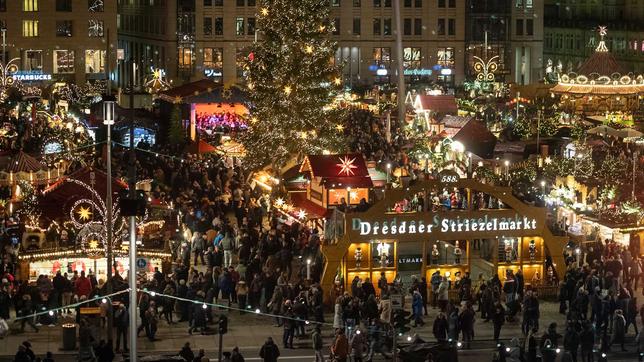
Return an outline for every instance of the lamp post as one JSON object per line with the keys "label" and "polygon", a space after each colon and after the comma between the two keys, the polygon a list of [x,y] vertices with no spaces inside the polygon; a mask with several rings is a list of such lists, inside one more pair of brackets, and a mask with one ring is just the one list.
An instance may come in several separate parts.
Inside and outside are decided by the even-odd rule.
{"label": "lamp post", "polygon": [[[103,101],[103,124],[107,126],[107,153],[106,168],[107,172],[106,195],[106,212],[107,210],[106,224],[107,236],[106,234],[107,246],[107,295],[111,294],[113,290],[112,281],[112,270],[113,252],[112,248],[113,240],[113,211],[112,188],[112,170],[111,165],[112,161],[111,152],[111,126],[114,125],[115,107],[115,103],[112,99]],[[107,328],[107,341],[113,340],[113,313],[111,304],[108,309]]]}
{"label": "lamp post", "polygon": [[[130,306],[129,313],[129,328],[130,348],[129,361],[137,361],[137,295],[136,264],[136,216],[129,216],[129,223],[129,286],[130,290],[129,297],[129,302]],[[136,195],[136,156],[134,148],[134,90],[136,67],[136,63],[132,59],[132,75],[130,78],[130,100],[129,105],[131,113],[129,136],[130,160],[129,158],[128,181],[129,195],[130,199],[135,199]]]}
{"label": "lamp post", "polygon": [[310,280],[311,278],[311,260],[309,257],[306,262],[307,264],[306,272],[307,280]]}
{"label": "lamp post", "polygon": [[387,163],[386,168],[387,166],[387,184],[389,184],[390,180],[390,173],[391,167],[391,163]]}

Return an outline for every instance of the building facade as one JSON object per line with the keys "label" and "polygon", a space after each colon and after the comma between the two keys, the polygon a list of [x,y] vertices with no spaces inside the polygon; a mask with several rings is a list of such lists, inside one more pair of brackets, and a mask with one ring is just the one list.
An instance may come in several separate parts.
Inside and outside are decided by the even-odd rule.
{"label": "building facade", "polygon": [[599,41],[598,26],[606,26],[608,31],[605,41],[608,48],[615,57],[625,72],[644,73],[644,0],[613,0],[591,1],[557,0],[546,0],[544,11],[545,15],[544,48],[545,67],[550,67],[563,73],[574,71],[582,64],[585,59],[593,53]]}
{"label": "building facade", "polygon": [[[112,69],[116,63],[117,7],[115,1],[101,0],[0,0],[0,26],[4,31],[3,47],[5,60],[19,58],[15,62],[19,67],[19,71],[32,76],[20,79],[26,80],[30,79],[60,81],[71,81],[81,85],[88,81],[106,79],[106,70],[107,48],[111,49],[110,53]],[[111,30],[111,38],[108,46],[107,37]]]}

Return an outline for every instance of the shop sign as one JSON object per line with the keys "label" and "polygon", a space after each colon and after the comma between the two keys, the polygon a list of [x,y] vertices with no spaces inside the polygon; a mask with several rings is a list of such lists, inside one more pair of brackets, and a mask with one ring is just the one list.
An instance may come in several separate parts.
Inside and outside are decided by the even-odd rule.
{"label": "shop sign", "polygon": [[418,254],[412,255],[398,255],[398,271],[417,271],[421,268],[423,261],[422,255]]}
{"label": "shop sign", "polygon": [[33,70],[31,71],[17,71],[12,73],[12,77],[16,80],[25,81],[35,81],[52,80],[52,75],[43,72],[38,70]]}
{"label": "shop sign", "polygon": [[223,73],[222,71],[218,69],[206,68],[204,70],[204,75],[207,77],[222,77]]}
{"label": "shop sign", "polygon": [[460,177],[455,171],[451,170],[442,170],[438,175],[438,179],[440,183],[456,183],[459,181]]}
{"label": "shop sign", "polygon": [[432,69],[421,68],[419,69],[405,69],[404,71],[404,75],[407,76],[430,76],[432,73]]}
{"label": "shop sign", "polygon": [[142,270],[146,269],[148,262],[146,258],[138,258],[136,261],[136,263],[137,269],[141,269]]}
{"label": "shop sign", "polygon": [[443,233],[472,232],[520,231],[537,230],[537,222],[535,218],[523,217],[516,214],[514,217],[494,217],[487,215],[478,218],[444,217],[435,214],[432,221],[427,223],[423,219],[404,221],[400,221],[395,217],[379,222],[367,222],[363,221],[359,218],[352,218],[352,230],[358,232],[360,236],[402,235],[417,234],[430,234],[438,232]]}

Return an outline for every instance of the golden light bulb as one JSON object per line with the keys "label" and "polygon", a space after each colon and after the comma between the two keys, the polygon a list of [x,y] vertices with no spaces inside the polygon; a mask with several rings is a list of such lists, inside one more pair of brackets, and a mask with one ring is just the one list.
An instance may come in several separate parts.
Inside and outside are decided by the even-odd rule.
{"label": "golden light bulb", "polygon": [[340,131],[340,132],[344,130],[344,126],[342,124],[338,124],[336,127],[337,130]]}
{"label": "golden light bulb", "polygon": [[252,83],[248,83],[247,87],[248,87],[249,90],[253,90],[254,88],[254,84]]}
{"label": "golden light bulb", "polygon": [[327,28],[323,25],[319,25],[321,26],[319,28],[320,32],[324,32],[326,29]]}
{"label": "golden light bulb", "polygon": [[342,78],[336,77],[334,80],[334,84],[337,85],[341,85],[342,80],[340,79]]}
{"label": "golden light bulb", "polygon": [[306,51],[306,53],[311,54],[312,54],[314,49],[313,48],[311,45],[307,45],[305,49]]}
{"label": "golden light bulb", "polygon": [[261,11],[261,15],[263,16],[267,16],[269,12],[270,11],[266,8],[262,8]]}
{"label": "golden light bulb", "polygon": [[258,122],[258,119],[256,117],[252,117],[250,120],[251,123],[254,124]]}
{"label": "golden light bulb", "polygon": [[284,89],[284,93],[285,91],[286,95],[290,95],[290,94],[292,90],[291,86],[285,86]]}

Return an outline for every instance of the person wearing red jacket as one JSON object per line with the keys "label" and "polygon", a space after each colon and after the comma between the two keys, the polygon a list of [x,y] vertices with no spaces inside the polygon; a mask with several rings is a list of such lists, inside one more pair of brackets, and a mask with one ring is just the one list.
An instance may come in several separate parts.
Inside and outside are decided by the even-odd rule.
{"label": "person wearing red jacket", "polygon": [[84,296],[88,297],[91,292],[92,288],[92,286],[90,280],[85,276],[85,272],[81,270],[81,276],[76,280],[74,284],[75,294],[79,297]]}

